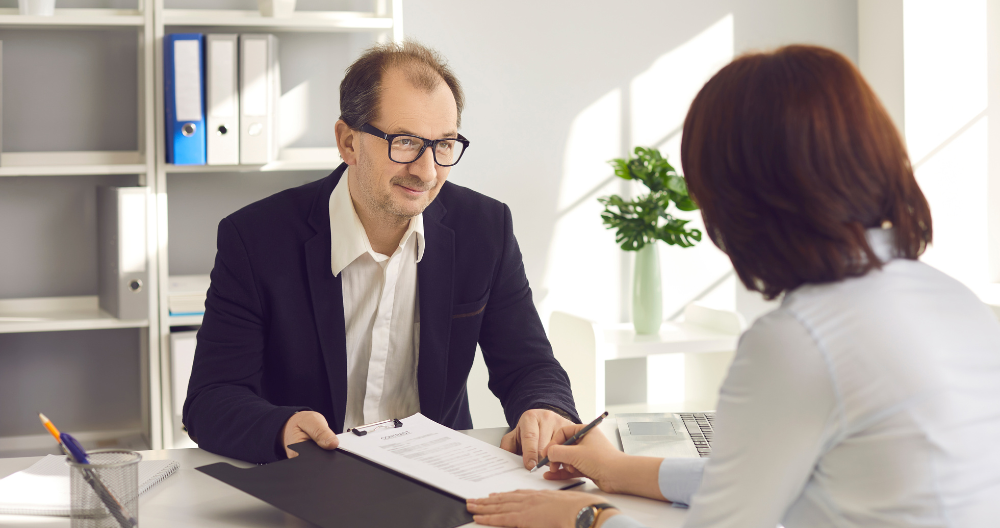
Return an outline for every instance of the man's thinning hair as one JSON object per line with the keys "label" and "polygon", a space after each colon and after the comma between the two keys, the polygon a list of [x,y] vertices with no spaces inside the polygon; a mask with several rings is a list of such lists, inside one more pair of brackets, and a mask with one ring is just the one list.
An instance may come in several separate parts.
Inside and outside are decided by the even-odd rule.
{"label": "man's thinning hair", "polygon": [[464,96],[459,82],[441,55],[432,49],[412,41],[400,43],[379,44],[368,49],[348,68],[340,86],[340,97],[341,119],[350,127],[356,129],[375,120],[378,115],[383,76],[385,72],[398,68],[403,72],[409,82],[418,88],[428,91],[433,90],[442,81],[449,87],[456,101],[457,111],[457,126],[461,125],[461,116],[464,105]]}

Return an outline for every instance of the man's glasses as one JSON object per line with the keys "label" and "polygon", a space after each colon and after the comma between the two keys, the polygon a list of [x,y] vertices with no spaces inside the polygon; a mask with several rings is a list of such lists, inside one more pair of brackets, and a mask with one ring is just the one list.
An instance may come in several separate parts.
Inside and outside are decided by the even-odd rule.
{"label": "man's glasses", "polygon": [[435,162],[440,166],[448,167],[457,164],[468,147],[470,142],[460,134],[455,138],[432,140],[409,134],[388,134],[369,124],[365,124],[360,127],[361,131],[386,140],[389,147],[389,157],[393,162],[404,164],[411,163],[419,159],[426,149],[430,147]]}

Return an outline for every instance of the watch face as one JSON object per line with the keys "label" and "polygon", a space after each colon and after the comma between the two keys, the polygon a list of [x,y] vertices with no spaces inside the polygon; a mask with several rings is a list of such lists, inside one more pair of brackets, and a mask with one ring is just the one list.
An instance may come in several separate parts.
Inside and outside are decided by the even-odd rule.
{"label": "watch face", "polygon": [[589,528],[593,525],[595,518],[594,510],[590,505],[582,509],[578,514],[576,520],[575,528]]}

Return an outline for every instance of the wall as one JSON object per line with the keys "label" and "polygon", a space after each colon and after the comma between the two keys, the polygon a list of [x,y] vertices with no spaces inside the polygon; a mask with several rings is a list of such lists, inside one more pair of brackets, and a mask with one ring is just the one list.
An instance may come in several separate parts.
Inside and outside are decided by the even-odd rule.
{"label": "wall", "polygon": [[[624,155],[637,145],[661,147],[679,170],[680,128],[691,100],[706,80],[738,53],[794,43],[815,43],[833,48],[858,61],[857,3],[853,0],[832,1],[758,0],[699,2],[669,0],[616,2],[570,1],[445,2],[440,0],[406,0],[404,4],[405,35],[439,50],[448,59],[463,84],[467,98],[462,133],[473,142],[464,160],[452,172],[451,180],[507,203],[513,212],[514,228],[543,323],[555,309],[603,322],[629,322],[631,256],[616,247],[614,233],[601,226],[599,196],[632,192],[628,185],[615,178],[606,160]],[[748,320],[773,307],[737,285],[727,258],[706,239],[690,250],[659,245],[664,285],[664,313],[668,318],[697,297],[717,307],[741,310]],[[476,427],[505,425],[496,400],[481,390],[469,390]],[[649,376],[663,380],[684,370],[675,358],[649,362]],[[484,387],[488,376],[480,358],[470,375],[469,388]],[[694,213],[692,225],[700,225],[700,216]]]}
{"label": "wall", "polygon": [[962,281],[984,298],[997,301],[1000,290],[1000,166],[1000,157],[990,155],[1000,147],[1000,120],[990,110],[1000,103],[1000,0],[956,0],[945,5],[931,0],[860,0],[858,21],[862,31],[859,50],[862,70],[882,100],[891,109],[904,134],[915,175],[929,203],[933,219],[934,241],[921,260]]}
{"label": "wall", "polygon": [[[452,180],[505,202],[511,207],[525,266],[544,320],[552,310],[565,310],[599,321],[629,321],[630,256],[616,248],[612,233],[601,226],[597,197],[627,190],[613,175],[605,160],[626,154],[635,145],[660,145],[679,168],[679,129],[691,99],[707,78],[739,52],[805,41],[831,47],[857,61],[857,4],[851,0],[806,2],[773,0],[702,2],[668,1],[636,1],[624,2],[570,1],[446,2],[431,0],[405,0],[404,13],[406,35],[441,51],[449,60],[466,89],[467,103],[462,132],[473,142],[467,155],[452,173]],[[664,273],[664,314],[671,315],[731,271],[727,259],[707,241],[693,249],[660,247]],[[735,281],[728,279],[719,286],[728,292],[719,298],[733,306]]]}

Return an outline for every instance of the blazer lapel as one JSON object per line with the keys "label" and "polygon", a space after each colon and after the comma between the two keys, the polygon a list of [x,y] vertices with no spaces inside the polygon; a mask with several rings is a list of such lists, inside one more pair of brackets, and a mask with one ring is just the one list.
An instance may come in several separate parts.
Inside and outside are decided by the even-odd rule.
{"label": "blazer lapel", "polygon": [[317,332],[330,386],[334,414],[331,426],[336,433],[341,432],[344,424],[347,398],[347,370],[345,321],[341,277],[334,277],[331,268],[331,240],[329,208],[330,195],[342,176],[347,165],[342,164],[322,185],[314,201],[308,221],[317,232],[304,246],[311,298]]}
{"label": "blazer lapel", "polygon": [[446,212],[446,207],[437,199],[424,211],[425,239],[426,245],[423,257],[417,267],[420,317],[420,346],[418,358],[418,385],[421,413],[433,420],[440,421],[443,417],[443,407],[448,361],[453,290],[454,254],[454,231],[440,222]]}

